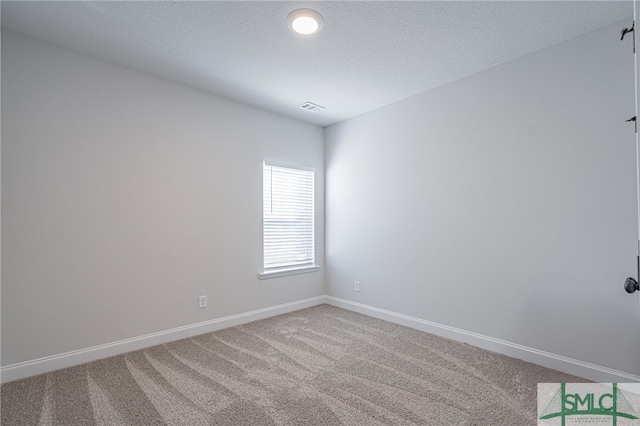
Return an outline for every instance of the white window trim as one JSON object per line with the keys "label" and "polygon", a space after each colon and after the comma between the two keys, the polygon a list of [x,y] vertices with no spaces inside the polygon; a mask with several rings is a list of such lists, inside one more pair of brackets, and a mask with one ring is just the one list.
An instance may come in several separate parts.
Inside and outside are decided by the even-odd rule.
{"label": "white window trim", "polygon": [[299,268],[282,269],[270,271],[266,271],[258,274],[258,279],[263,280],[280,277],[292,275],[303,274],[320,271],[320,266],[316,265]]}
{"label": "white window trim", "polygon": [[[321,267],[315,263],[315,252],[316,248],[314,242],[314,264],[310,264],[296,267],[286,267],[270,269],[264,269],[258,273],[258,279],[263,280],[287,276],[301,274],[316,272],[320,271]],[[316,172],[315,168],[309,167],[304,167],[267,160],[263,161],[263,166],[267,165],[268,166],[293,169],[315,173]],[[315,184],[314,186],[314,198],[315,196]],[[314,234],[314,241],[316,236]]]}
{"label": "white window trim", "polygon": [[293,169],[311,172],[316,172],[316,168],[312,167],[307,167],[288,163],[284,162],[280,162],[268,160],[264,160],[262,165],[265,165],[283,168]]}

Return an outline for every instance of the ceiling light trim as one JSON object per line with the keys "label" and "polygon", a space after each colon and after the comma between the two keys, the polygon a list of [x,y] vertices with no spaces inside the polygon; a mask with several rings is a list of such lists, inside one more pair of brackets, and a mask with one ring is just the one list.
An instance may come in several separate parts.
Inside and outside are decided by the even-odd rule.
{"label": "ceiling light trim", "polygon": [[315,34],[322,29],[324,22],[322,15],[318,12],[312,9],[303,8],[301,9],[297,9],[291,12],[287,17],[287,24],[290,29],[297,34],[308,36],[309,35]]}

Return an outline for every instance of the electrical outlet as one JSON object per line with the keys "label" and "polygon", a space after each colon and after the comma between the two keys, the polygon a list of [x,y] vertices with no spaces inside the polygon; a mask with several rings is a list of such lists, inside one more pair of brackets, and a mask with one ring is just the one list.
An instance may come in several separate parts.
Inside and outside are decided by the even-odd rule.
{"label": "electrical outlet", "polygon": [[354,284],[354,289],[356,292],[360,292],[360,281],[355,281]]}
{"label": "electrical outlet", "polygon": [[208,307],[207,306],[207,296],[205,295],[201,295],[203,296],[199,296],[198,301],[198,305],[199,309]]}

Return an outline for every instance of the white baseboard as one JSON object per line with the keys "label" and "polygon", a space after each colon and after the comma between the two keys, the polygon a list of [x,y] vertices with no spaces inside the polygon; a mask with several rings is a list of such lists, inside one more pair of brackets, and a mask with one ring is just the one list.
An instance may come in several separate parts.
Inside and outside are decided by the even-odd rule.
{"label": "white baseboard", "polygon": [[326,303],[335,306],[412,328],[473,345],[485,349],[598,382],[611,383],[640,382],[640,376],[616,370],[536,349],[429,321],[351,301],[330,296],[320,296],[301,300],[185,326],[79,350],[10,365],[0,368],[0,384],[125,353],[242,324]]}
{"label": "white baseboard", "polygon": [[137,350],[235,326],[321,304],[326,303],[326,296],[319,296],[252,311],[176,328],[79,350],[5,366],[0,369],[0,383],[4,383],[105,358]]}
{"label": "white baseboard", "polygon": [[326,303],[334,306],[353,311],[401,325],[473,345],[488,350],[516,358],[597,382],[606,383],[617,383],[640,382],[640,376],[597,365],[525,346],[429,321],[331,296],[326,296]]}

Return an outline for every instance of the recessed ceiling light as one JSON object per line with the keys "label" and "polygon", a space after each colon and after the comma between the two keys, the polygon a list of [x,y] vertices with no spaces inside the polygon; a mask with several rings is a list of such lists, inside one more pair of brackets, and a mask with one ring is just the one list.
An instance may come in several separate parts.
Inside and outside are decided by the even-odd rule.
{"label": "recessed ceiling light", "polygon": [[297,9],[290,13],[287,18],[288,26],[295,32],[299,34],[308,35],[318,32],[323,27],[323,18],[317,11],[310,9]]}

